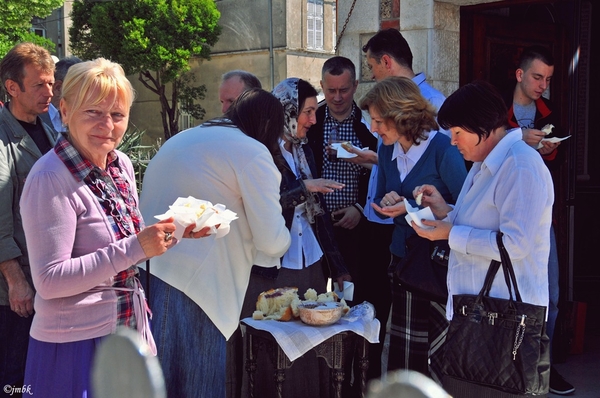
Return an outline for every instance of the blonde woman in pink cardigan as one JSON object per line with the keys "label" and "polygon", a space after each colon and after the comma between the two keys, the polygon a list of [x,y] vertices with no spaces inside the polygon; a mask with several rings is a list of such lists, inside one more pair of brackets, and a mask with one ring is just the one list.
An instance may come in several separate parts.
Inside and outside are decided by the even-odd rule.
{"label": "blonde woman in pink cardigan", "polygon": [[37,291],[34,303],[35,314],[31,330],[25,377],[25,383],[35,397],[90,398],[90,369],[95,350],[102,338],[114,332],[121,326],[136,329],[155,352],[154,342],[148,324],[146,301],[138,280],[136,264],[148,258],[161,255],[177,242],[170,237],[175,229],[172,218],[146,228],[139,210],[133,166],[128,157],[115,149],[126,131],[130,108],[134,98],[134,90],[119,65],[103,59],[72,65],[64,81],[60,109],[68,131],[58,139],[56,146],[35,163],[26,181],[20,204],[34,284]]}

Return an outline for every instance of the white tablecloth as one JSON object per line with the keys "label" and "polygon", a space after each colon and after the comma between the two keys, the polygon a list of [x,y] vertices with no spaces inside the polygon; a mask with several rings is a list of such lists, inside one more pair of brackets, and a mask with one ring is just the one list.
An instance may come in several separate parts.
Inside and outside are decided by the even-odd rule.
{"label": "white tablecloth", "polygon": [[313,326],[307,325],[298,320],[286,322],[282,322],[274,320],[255,320],[251,318],[244,318],[241,322],[256,329],[271,333],[290,361],[294,361],[307,352],[327,339],[343,331],[351,331],[363,337],[371,343],[379,343],[379,338],[380,322],[376,319],[369,321],[360,319],[352,321],[342,318],[333,325],[325,326]]}

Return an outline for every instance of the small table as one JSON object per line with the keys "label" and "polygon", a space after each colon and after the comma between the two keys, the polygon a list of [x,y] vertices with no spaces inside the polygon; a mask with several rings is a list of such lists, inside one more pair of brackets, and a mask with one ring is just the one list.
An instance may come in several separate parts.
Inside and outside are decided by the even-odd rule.
{"label": "small table", "polygon": [[[345,377],[344,364],[352,358],[357,359],[360,370],[361,396],[364,397],[366,382],[366,373],[369,365],[368,360],[368,342],[365,338],[350,331],[341,331],[312,348],[318,357],[324,358],[329,369],[331,369],[332,379],[334,383],[334,398],[342,398],[342,385]],[[285,370],[291,367],[293,363],[286,355],[273,335],[266,331],[256,329],[246,324],[246,368],[249,378],[249,389],[250,397],[254,398],[254,375],[257,369],[257,351],[261,345],[265,348],[275,368],[275,377],[277,396],[283,398],[282,389],[285,378]]]}

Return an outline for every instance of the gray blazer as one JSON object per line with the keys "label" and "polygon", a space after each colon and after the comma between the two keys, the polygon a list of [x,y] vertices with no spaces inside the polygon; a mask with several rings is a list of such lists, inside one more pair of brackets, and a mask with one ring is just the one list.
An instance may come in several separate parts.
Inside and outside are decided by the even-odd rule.
{"label": "gray blazer", "polygon": [[[24,231],[22,227],[19,203],[26,178],[33,165],[42,155],[40,151],[33,140],[11,113],[6,105],[0,109],[0,262],[17,259],[23,268],[26,275],[30,280],[29,263]],[[0,305],[9,305],[8,298],[8,285],[0,272]],[[43,123],[44,130],[51,144],[54,145],[57,137],[53,129]],[[37,122],[42,123],[40,118]]]}

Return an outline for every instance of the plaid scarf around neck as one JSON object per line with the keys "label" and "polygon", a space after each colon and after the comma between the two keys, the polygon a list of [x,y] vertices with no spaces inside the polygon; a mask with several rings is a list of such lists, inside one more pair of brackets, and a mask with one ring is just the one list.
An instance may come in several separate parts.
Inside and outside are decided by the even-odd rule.
{"label": "plaid scarf around neck", "polygon": [[[143,227],[143,220],[131,190],[136,188],[125,177],[119,163],[119,159],[114,150],[108,154],[106,171],[101,169],[82,157],[73,145],[66,139],[65,135],[61,135],[56,144],[54,150],[76,180],[84,182],[98,200],[112,228],[115,240],[120,240],[126,237],[137,234]],[[133,294],[128,291],[115,290],[118,298],[117,311],[117,326],[125,325],[134,329],[137,327],[133,307]],[[136,264],[119,273],[113,278],[113,287],[120,288],[134,288],[136,283],[135,276],[138,272]]]}

